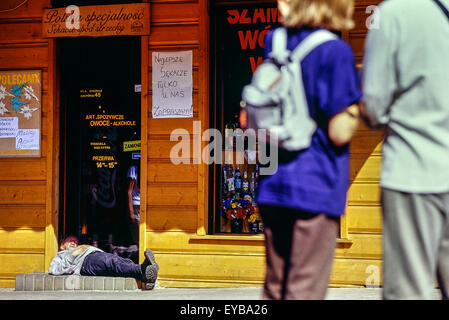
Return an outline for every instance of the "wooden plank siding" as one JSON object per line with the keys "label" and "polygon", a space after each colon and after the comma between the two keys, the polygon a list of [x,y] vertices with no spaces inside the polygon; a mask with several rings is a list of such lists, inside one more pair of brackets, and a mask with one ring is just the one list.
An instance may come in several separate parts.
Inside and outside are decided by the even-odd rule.
{"label": "wooden plank siding", "polygon": [[[49,238],[47,234],[54,227],[49,225],[49,217],[53,209],[51,200],[54,196],[54,180],[50,179],[54,174],[53,157],[54,139],[53,118],[55,114],[52,110],[53,106],[54,90],[51,83],[53,79],[51,61],[52,61],[51,46],[48,40],[42,38],[41,24],[43,7],[50,7],[50,1],[42,0],[33,0],[13,11],[0,13],[0,70],[29,69],[42,69],[42,95],[41,158],[20,158],[0,159],[0,287],[14,287],[14,277],[16,273],[35,272],[41,272],[45,270],[50,258],[54,253],[54,243],[48,243]],[[0,10],[17,6],[17,1],[2,1]]]}
{"label": "wooden plank siding", "polygon": [[[265,254],[263,235],[208,235],[208,167],[204,164],[193,164],[194,154],[189,154],[190,164],[174,165],[170,160],[170,150],[178,142],[170,141],[170,133],[177,128],[187,129],[193,142],[193,121],[201,121],[201,132],[209,127],[210,89],[209,0],[151,0],[151,35],[141,37],[142,108],[141,197],[140,257],[143,261],[143,248],[152,248],[160,267],[159,281],[161,286],[175,287],[251,286],[264,284]],[[50,260],[57,251],[56,239],[58,234],[59,132],[59,97],[56,40],[43,39],[41,26],[43,9],[52,7],[49,0],[33,0],[11,12],[0,13],[0,70],[37,68],[42,70],[42,156],[38,158],[0,159],[0,287],[14,287],[14,275],[18,273],[47,271]],[[337,247],[331,281],[331,286],[364,285],[369,275],[370,266],[381,270],[381,251],[382,223],[379,199],[380,192],[378,184],[382,157],[381,148],[383,133],[373,131],[361,125],[351,146],[351,179],[346,216],[342,224],[343,231]],[[193,50],[193,119],[153,119],[151,114],[152,96],[152,52]],[[343,34],[343,38],[350,43],[360,67],[363,56],[363,45],[367,30],[365,24],[367,16],[366,7],[381,1],[357,0],[355,14],[356,28]],[[7,0],[0,5],[0,10],[14,7],[17,1]]]}
{"label": "wooden plank siding", "polygon": [[[193,151],[193,121],[201,121],[201,131],[209,127],[209,26],[208,3],[203,0],[190,1],[180,0],[169,1],[160,0],[151,2],[152,13],[151,34],[148,40],[148,58],[147,81],[151,84],[152,74],[152,53],[191,50],[193,54],[193,119],[153,119],[151,113],[151,86],[148,89],[147,132],[141,134],[147,138],[146,210],[145,246],[154,250],[161,268],[159,278],[162,286],[205,286],[219,283],[225,272],[215,268],[205,268],[209,259],[216,256],[204,247],[197,247],[191,243],[191,237],[200,234],[206,234],[207,208],[208,168],[202,164],[193,164],[194,155],[192,150],[188,158],[190,164],[173,165],[170,159],[170,150],[178,142],[170,140],[170,135],[173,130],[180,128],[187,130]],[[198,272],[190,272],[189,268],[194,268]],[[205,276],[209,281],[203,282]]]}
{"label": "wooden plank siding", "polygon": [[[348,244],[341,243],[337,248],[330,283],[334,285],[360,285],[381,285],[382,249],[382,220],[380,204],[380,194],[379,181],[382,157],[381,148],[384,135],[383,131],[374,131],[361,124],[351,144],[351,151],[350,187],[348,193],[348,202],[346,210],[347,238],[352,243]],[[343,39],[349,43],[353,49],[358,69],[362,67],[364,44],[367,32],[367,20],[373,12],[366,9],[370,6],[378,5],[381,0],[357,0],[354,12],[354,28],[343,34]],[[379,281],[372,282],[373,272]]]}

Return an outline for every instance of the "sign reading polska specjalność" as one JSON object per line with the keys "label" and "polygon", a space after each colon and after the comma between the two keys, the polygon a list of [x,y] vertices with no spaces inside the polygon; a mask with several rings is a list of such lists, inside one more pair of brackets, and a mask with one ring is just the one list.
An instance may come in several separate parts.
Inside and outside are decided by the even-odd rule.
{"label": "sign reading polska specjalno\u015b\u0107", "polygon": [[43,38],[90,36],[94,37],[111,36],[125,36],[130,35],[141,36],[150,34],[150,3],[134,3],[132,4],[106,5],[92,6],[71,6],[64,8],[56,8],[44,10],[42,23],[43,27]]}
{"label": "sign reading polska specjalno\u015b\u0107", "polygon": [[0,71],[0,157],[41,157],[41,70],[17,70],[15,71]]}

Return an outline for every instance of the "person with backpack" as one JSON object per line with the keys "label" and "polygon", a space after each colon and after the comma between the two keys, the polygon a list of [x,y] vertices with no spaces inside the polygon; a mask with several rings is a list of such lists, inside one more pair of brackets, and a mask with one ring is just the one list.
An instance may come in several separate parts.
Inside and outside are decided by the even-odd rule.
{"label": "person with backpack", "polygon": [[[294,56],[297,48],[304,51],[302,45],[309,47],[303,53],[299,64],[291,72],[300,72],[297,88],[289,93],[293,96],[289,107],[281,108],[277,115],[266,117],[260,111],[251,98],[251,90],[244,90],[243,96],[248,114],[241,117],[243,127],[261,127],[262,120],[285,117],[277,124],[268,128],[269,133],[277,130],[284,140],[279,141],[277,172],[261,177],[257,194],[257,200],[263,220],[266,249],[266,275],[263,295],[264,299],[324,299],[327,291],[339,227],[339,218],[345,211],[347,189],[349,185],[349,143],[358,126],[359,109],[358,103],[362,95],[359,86],[359,79],[352,50],[349,45],[335,36],[330,36],[328,30],[342,30],[352,28],[353,0],[281,0],[283,7],[283,26],[267,34],[265,41],[265,62],[259,67],[262,72],[267,62],[272,64],[269,68],[297,59],[293,56],[282,61],[276,53],[277,34],[284,34],[284,43],[277,46],[286,46],[289,52]],[[310,116],[313,125],[308,125],[310,137],[299,137],[298,132],[303,131],[304,119]],[[307,114],[301,114],[299,96],[294,97],[298,93],[304,92]],[[268,86],[261,94],[268,92],[279,82],[291,83],[282,79]],[[280,94],[273,92],[273,101]],[[286,67],[279,70],[292,69],[290,64]],[[306,143],[296,143],[303,139]]]}
{"label": "person with backpack", "polygon": [[449,0],[395,0],[382,2],[378,8],[378,19],[368,33],[365,46],[362,82],[364,96],[361,110],[364,117],[373,128],[386,128],[386,136],[382,147],[383,155],[380,184],[383,221],[383,299],[433,299],[437,280],[444,300],[449,298],[449,99],[447,88],[449,73]]}

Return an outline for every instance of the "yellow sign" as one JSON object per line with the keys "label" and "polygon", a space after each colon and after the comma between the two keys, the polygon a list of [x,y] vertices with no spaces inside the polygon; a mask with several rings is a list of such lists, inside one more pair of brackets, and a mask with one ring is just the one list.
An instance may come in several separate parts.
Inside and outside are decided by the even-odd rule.
{"label": "yellow sign", "polygon": [[135,140],[137,141],[127,141],[123,142],[123,150],[124,152],[133,151],[137,151],[141,150],[141,141],[139,140]]}

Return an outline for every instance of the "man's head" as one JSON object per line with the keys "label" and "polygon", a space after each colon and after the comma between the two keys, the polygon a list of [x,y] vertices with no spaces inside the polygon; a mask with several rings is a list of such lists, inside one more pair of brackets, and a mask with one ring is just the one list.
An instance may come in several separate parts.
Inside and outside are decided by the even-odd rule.
{"label": "man's head", "polygon": [[68,236],[62,241],[60,246],[60,250],[67,250],[72,249],[77,247],[79,243],[78,238],[74,236]]}

